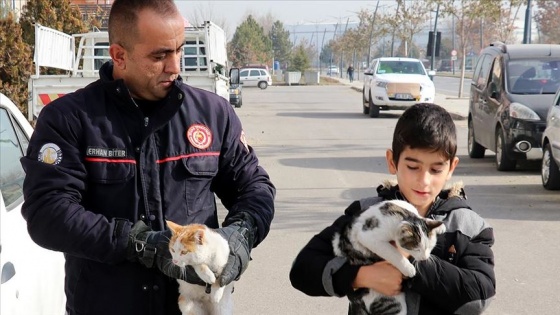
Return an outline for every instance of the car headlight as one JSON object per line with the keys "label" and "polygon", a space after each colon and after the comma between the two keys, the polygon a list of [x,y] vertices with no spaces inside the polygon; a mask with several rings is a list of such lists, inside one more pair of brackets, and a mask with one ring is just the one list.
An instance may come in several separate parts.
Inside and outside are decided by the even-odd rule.
{"label": "car headlight", "polygon": [[529,120],[539,121],[540,117],[531,109],[526,106],[515,102],[510,105],[509,109],[509,113],[510,117],[518,119]]}
{"label": "car headlight", "polygon": [[377,81],[376,84],[376,86],[383,88],[387,88],[385,87],[387,86],[389,82],[383,81]]}
{"label": "car headlight", "polygon": [[433,90],[435,88],[433,82],[429,81],[430,82],[423,82],[419,85],[421,85],[421,89],[424,90]]}
{"label": "car headlight", "polygon": [[231,88],[230,93],[237,95],[239,94],[239,90],[237,89],[232,89]]}

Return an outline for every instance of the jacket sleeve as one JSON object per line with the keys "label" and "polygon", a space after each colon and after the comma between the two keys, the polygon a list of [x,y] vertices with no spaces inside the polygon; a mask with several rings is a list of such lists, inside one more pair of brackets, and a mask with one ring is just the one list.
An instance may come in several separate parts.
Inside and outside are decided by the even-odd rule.
{"label": "jacket sleeve", "polygon": [[253,218],[257,226],[257,232],[255,236],[255,241],[253,246],[257,246],[268,234],[274,214],[274,208],[275,188],[263,167],[259,165],[259,161],[252,147],[247,144],[241,122],[235,113],[232,106],[227,101],[223,100],[223,106],[226,112],[226,123],[222,150],[221,151],[219,171],[211,187],[223,204],[229,210],[226,220],[239,212],[246,212]]}
{"label": "jacket sleeve", "polygon": [[[79,148],[79,141],[81,133],[77,119],[62,111],[58,105],[61,103],[56,101],[43,108],[30,142],[26,156],[21,160],[26,176],[23,187],[25,201],[22,207],[22,214],[27,222],[28,231],[32,239],[42,247],[101,262],[113,263],[125,260],[129,232],[131,224],[124,220],[109,220],[102,215],[91,212],[80,205],[86,186],[86,171]],[[64,99],[75,97],[68,95]],[[49,157],[44,156],[50,152]]]}
{"label": "jacket sleeve", "polygon": [[334,235],[351,217],[344,215],[339,218],[331,225],[316,235],[307,243],[294,260],[290,273],[290,280],[293,287],[310,296],[344,296],[353,290],[352,285],[360,266],[350,265],[344,258],[335,256],[332,243]]}
{"label": "jacket sleeve", "polygon": [[[458,314],[481,314],[486,308],[495,294],[496,281],[494,271],[494,257],[491,247],[494,242],[493,229],[489,226],[479,217],[469,210],[465,210],[471,212],[469,219],[459,213],[460,219],[456,218],[449,223],[448,231],[444,235],[442,244],[438,244],[434,250],[430,259],[425,261],[416,262],[417,274],[409,283],[410,289],[422,295],[422,299],[428,299],[429,303],[449,313]],[[466,223],[456,223],[461,221]]]}

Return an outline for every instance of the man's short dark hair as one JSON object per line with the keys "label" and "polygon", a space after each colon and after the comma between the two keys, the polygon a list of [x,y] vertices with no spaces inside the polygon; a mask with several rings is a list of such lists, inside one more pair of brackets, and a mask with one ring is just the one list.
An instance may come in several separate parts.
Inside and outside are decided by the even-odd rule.
{"label": "man's short dark hair", "polygon": [[179,13],[179,12],[173,0],[115,0],[111,8],[108,25],[109,40],[110,44],[116,43],[128,49],[131,49],[130,41],[134,41],[138,34],[138,13],[145,9],[150,9],[164,17],[168,17]]}
{"label": "man's short dark hair", "polygon": [[451,116],[445,109],[438,105],[427,103],[420,103],[406,109],[397,122],[394,132],[392,146],[394,165],[398,165],[399,158],[404,149],[408,147],[412,149],[422,149],[434,152],[439,152],[446,158],[450,160],[455,157],[457,149],[457,143],[456,128]]}

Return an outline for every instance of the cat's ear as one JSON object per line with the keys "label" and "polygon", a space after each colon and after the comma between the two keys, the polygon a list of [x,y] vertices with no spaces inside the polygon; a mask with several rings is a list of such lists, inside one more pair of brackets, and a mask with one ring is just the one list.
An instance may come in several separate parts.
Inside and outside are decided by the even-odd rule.
{"label": "cat's ear", "polygon": [[177,232],[180,227],[181,226],[171,221],[167,220],[166,219],[166,223],[167,225],[173,233],[177,233]]}
{"label": "cat's ear", "polygon": [[405,238],[408,237],[412,237],[414,233],[414,230],[411,223],[407,221],[401,221],[401,223],[399,225],[400,235]]}
{"label": "cat's ear", "polygon": [[446,228],[442,221],[439,221],[427,219],[426,221],[427,227],[429,231],[433,231],[437,234],[440,234],[445,232],[446,230]]}
{"label": "cat's ear", "polygon": [[195,234],[195,240],[198,245],[202,245],[204,240],[205,232],[203,229],[199,229]]}

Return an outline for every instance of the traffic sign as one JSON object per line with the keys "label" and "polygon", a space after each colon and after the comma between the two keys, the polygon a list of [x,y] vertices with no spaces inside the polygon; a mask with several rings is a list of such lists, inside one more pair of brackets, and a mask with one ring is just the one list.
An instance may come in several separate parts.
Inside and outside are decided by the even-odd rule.
{"label": "traffic sign", "polygon": [[452,50],[451,53],[452,56],[456,56],[457,55],[457,51],[456,50]]}

